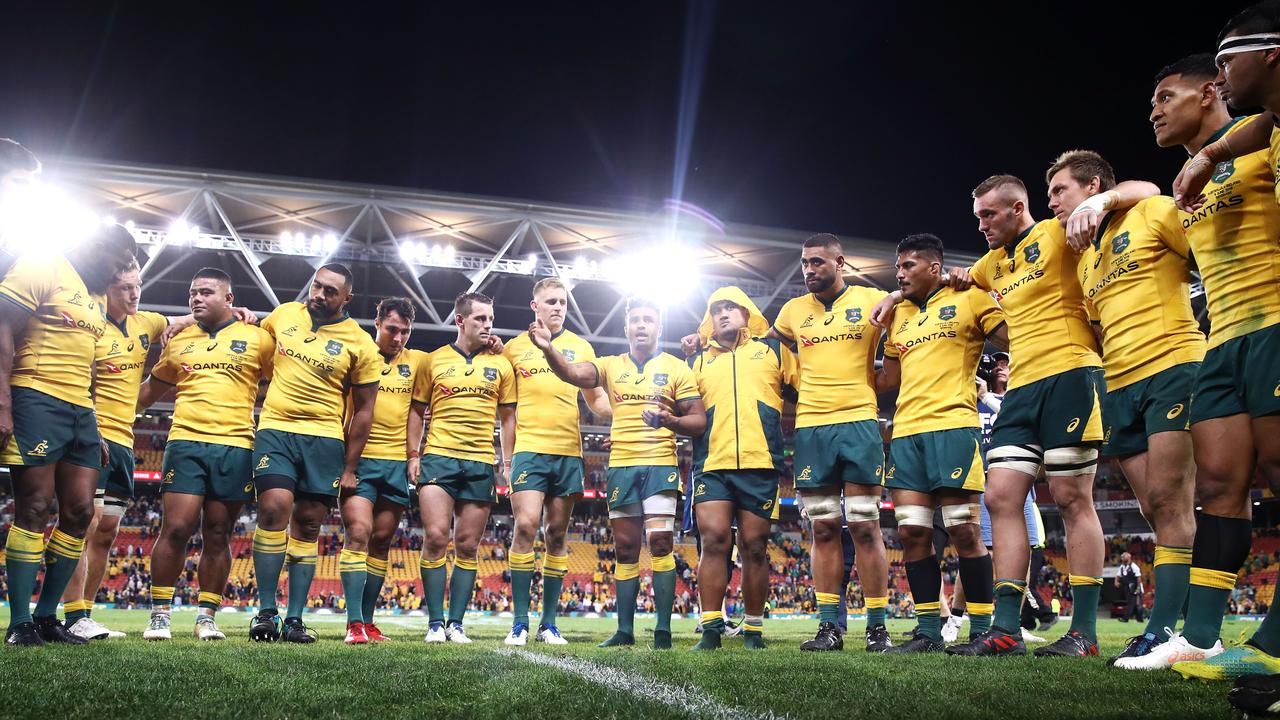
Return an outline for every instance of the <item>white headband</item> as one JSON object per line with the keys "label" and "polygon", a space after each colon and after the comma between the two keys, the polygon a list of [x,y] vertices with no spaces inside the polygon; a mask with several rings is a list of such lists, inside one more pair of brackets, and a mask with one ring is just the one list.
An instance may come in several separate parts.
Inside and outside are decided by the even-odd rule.
{"label": "white headband", "polygon": [[1215,61],[1220,61],[1223,56],[1245,52],[1258,51],[1280,48],[1280,34],[1272,33],[1260,33],[1231,37],[1223,40],[1215,57]]}

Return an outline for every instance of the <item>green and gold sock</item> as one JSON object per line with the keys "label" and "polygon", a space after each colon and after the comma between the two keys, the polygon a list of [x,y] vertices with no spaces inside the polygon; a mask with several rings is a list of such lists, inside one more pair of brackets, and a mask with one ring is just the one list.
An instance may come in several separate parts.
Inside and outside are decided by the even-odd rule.
{"label": "green and gold sock", "polygon": [[6,569],[10,615],[10,628],[18,624],[31,621],[30,603],[44,552],[44,536],[40,533],[29,531],[14,525],[9,530],[6,551]]}
{"label": "green and gold sock", "polygon": [[1190,579],[1192,548],[1156,546],[1153,572],[1155,585],[1153,606],[1146,627],[1146,632],[1152,634],[1161,642],[1168,639],[1169,635],[1165,630],[1175,628],[1180,614],[1187,599]]}
{"label": "green and gold sock", "polygon": [[752,615],[748,614],[744,618],[741,628],[744,639],[744,646],[748,649],[763,649],[765,646],[763,640],[763,615]]}
{"label": "green and gold sock", "polygon": [[669,633],[671,629],[671,617],[673,612],[675,593],[676,577],[674,556],[670,554],[651,557],[652,581],[655,606],[657,617],[656,630]]}
{"label": "green and gold sock", "polygon": [[1098,577],[1070,575],[1069,580],[1072,590],[1072,617],[1070,630],[1076,631],[1092,642],[1097,642],[1096,622],[1097,618],[1097,611],[1101,592],[1102,578]]}
{"label": "green and gold sock", "polygon": [[508,556],[508,561],[514,618],[513,622],[528,625],[532,578],[535,570],[535,554],[531,552],[524,553],[510,552]]}
{"label": "green and gold sock", "polygon": [[473,556],[468,558],[456,557],[452,575],[449,584],[449,595],[448,618],[450,623],[462,623],[467,609],[474,592],[478,565],[477,557]]}
{"label": "green and gold sock", "polygon": [[714,650],[721,648],[721,636],[724,630],[725,624],[722,610],[706,610],[700,614],[701,636],[699,642],[691,649],[696,650]]}
{"label": "green and gold sock", "polygon": [[175,593],[175,586],[153,586],[151,589],[151,609],[154,611],[170,611]]}
{"label": "green and gold sock", "polygon": [[68,628],[80,619],[88,617],[88,613],[86,609],[87,602],[82,600],[75,600],[64,603],[65,622]]}
{"label": "green and gold sock", "polygon": [[84,538],[75,538],[55,528],[45,549],[45,564],[44,583],[33,616],[40,617],[55,616],[62,596],[73,575],[79,562],[85,543]]}
{"label": "green and gold sock", "polygon": [[91,618],[95,603],[93,600],[83,600],[83,607],[85,616]]}
{"label": "green and gold sock", "polygon": [[[987,632],[992,624],[992,614],[994,610],[994,587],[992,559],[990,554],[985,554],[979,557],[968,558],[960,557],[958,561],[959,574],[967,597],[967,612],[970,619],[970,634],[975,636]],[[953,608],[953,614],[959,611]]]}
{"label": "green and gold sock", "polygon": [[444,601],[448,575],[445,558],[443,556],[437,559],[431,560],[424,558],[420,559],[420,574],[423,585],[423,601],[427,610],[429,622],[443,622],[445,618],[444,611]]}
{"label": "green and gold sock", "polygon": [[213,616],[219,610],[222,604],[223,598],[221,594],[212,592],[201,591],[198,596],[198,611],[200,614]]}
{"label": "green and gold sock", "polygon": [[[995,606],[992,621],[992,626],[1008,634],[1020,635],[1020,623],[1021,607],[1027,586],[1026,582],[1020,579],[1001,579],[996,581],[994,589]],[[970,603],[970,612],[973,612],[972,603]]]}
{"label": "green and gold sock", "polygon": [[346,602],[347,622],[363,622],[363,604],[364,592],[367,576],[366,564],[367,560],[367,553],[355,551],[344,548],[341,552],[339,562],[339,573]]}
{"label": "green and gold sock", "polygon": [[639,563],[618,563],[614,572],[616,596],[618,631],[634,637],[634,617],[639,589]]}
{"label": "green and gold sock", "polygon": [[[937,557],[931,554],[923,559],[906,562],[906,571],[917,618],[917,631],[927,637],[937,642],[941,641],[940,595],[942,580]],[[868,624],[870,628],[870,610]]]}
{"label": "green and gold sock", "polygon": [[271,610],[277,608],[277,596],[280,577],[285,560],[288,539],[286,530],[271,531],[258,527],[253,534],[253,565],[258,588],[260,610]]}
{"label": "green and gold sock", "polygon": [[387,559],[367,557],[366,562],[366,569],[367,575],[361,602],[364,623],[373,623],[377,602],[384,584],[389,563]]}
{"label": "green and gold sock", "polygon": [[310,589],[315,575],[318,556],[318,542],[304,542],[290,536],[287,546],[285,563],[288,568],[287,583],[287,607],[286,618],[301,618],[307,604]]}
{"label": "green and gold sock", "polygon": [[837,624],[840,600],[840,595],[833,593],[815,592],[815,596],[819,617],[820,624],[825,623]]}
{"label": "green and gold sock", "polygon": [[885,625],[888,597],[882,596],[880,597],[865,597],[864,599],[867,616],[867,629]]}
{"label": "green and gold sock", "polygon": [[543,585],[542,608],[540,624],[550,626],[555,625],[559,601],[568,567],[568,555],[549,555],[544,555],[543,566]]}

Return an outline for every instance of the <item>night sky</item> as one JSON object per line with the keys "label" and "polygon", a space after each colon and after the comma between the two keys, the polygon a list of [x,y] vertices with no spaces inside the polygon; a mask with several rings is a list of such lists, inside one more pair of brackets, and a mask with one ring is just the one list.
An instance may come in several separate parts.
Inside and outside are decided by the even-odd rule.
{"label": "night sky", "polygon": [[1105,22],[1071,5],[961,3],[942,9],[921,3],[594,3],[478,3],[342,3],[95,3],[9,5],[0,22],[0,135],[18,139],[47,159],[67,156],[361,182],[624,209],[656,207],[673,192],[683,92],[689,159],[683,197],[728,220],[890,240],[915,231],[937,231],[951,247],[977,252],[984,247],[970,213],[970,188],[993,172],[1014,172],[1029,184],[1037,217],[1045,217],[1043,171],[1058,151],[1081,146],[1108,156],[1121,178],[1145,177],[1168,189],[1184,155],[1155,147],[1147,118],[1153,75],[1162,65],[1190,52],[1210,50],[1219,27],[1244,3],[1207,5],[1192,19],[1165,3],[1107,3]]}

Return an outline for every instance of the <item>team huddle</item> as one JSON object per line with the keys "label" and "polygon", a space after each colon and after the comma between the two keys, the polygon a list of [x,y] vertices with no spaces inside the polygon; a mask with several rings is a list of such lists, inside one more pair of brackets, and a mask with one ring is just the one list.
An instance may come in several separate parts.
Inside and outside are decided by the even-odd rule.
{"label": "team huddle", "polygon": [[[1157,74],[1150,117],[1158,146],[1183,148],[1190,156],[1170,198],[1149,181],[1122,181],[1098,152],[1064,151],[1045,173],[1049,218],[1036,221],[1028,185],[1012,175],[992,175],[972,190],[973,211],[990,250],[970,267],[948,267],[939,237],[914,233],[897,244],[897,291],[848,284],[840,239],[824,233],[805,240],[799,261],[808,294],[786,301],[772,321],[736,286],[713,291],[697,332],[679,340],[683,358],[662,351],[662,304],[634,296],[624,306],[627,352],[603,358],[565,326],[569,290],[553,275],[533,285],[529,330],[504,343],[494,335],[494,303],[477,291],[458,295],[452,312],[456,341],[428,353],[407,348],[416,313],[412,301],[391,296],[378,303],[372,336],[346,313],[355,290],[351,270],[332,262],[315,271],[305,302],[284,303],[262,320],[235,304],[229,275],[203,268],[190,280],[189,315],[174,318],[139,310],[141,283],[133,236],[117,225],[61,255],[26,253],[10,260],[0,288],[0,460],[11,469],[17,513],[5,551],[11,613],[6,644],[82,643],[115,634],[91,616],[108,553],[133,489],[133,420],[139,411],[172,396],[174,411],[162,468],[162,524],[152,555],[148,641],[171,639],[173,597],[193,534],[202,534],[196,638],[225,639],[216,619],[231,566],[230,535],[245,502],[258,506],[251,553],[260,600],[248,634],[255,641],[316,642],[302,615],[316,570],[320,525],[337,505],[345,533],[339,563],[350,645],[386,640],[373,618],[397,527],[415,495],[425,530],[420,565],[427,643],[469,643],[463,618],[476,584],[477,551],[500,487],[508,486],[515,526],[508,557],[514,622],[505,644],[563,644],[555,608],[569,565],[565,535],[584,480],[578,399],[611,423],[606,498],[616,557],[617,630],[601,647],[634,645],[642,547],[648,546],[656,622],[652,646],[671,649],[677,566],[673,553],[679,497],[691,502],[703,548],[698,568],[702,651],[721,647],[731,546],[742,561],[743,645],[761,650],[769,579],[768,536],[779,505],[779,477],[790,473],[812,531],[812,571],[819,626],[804,651],[842,650],[843,532],[851,535],[866,612],[865,645],[868,652],[1001,656],[1027,653],[1019,626],[1029,578],[1028,496],[1043,475],[1064,521],[1073,612],[1067,633],[1035,650],[1035,656],[1097,656],[1096,612],[1103,584],[1104,538],[1091,493],[1099,456],[1117,458],[1156,537],[1154,602],[1147,625],[1110,663],[1121,670],[1169,670],[1208,680],[1280,672],[1280,614],[1274,609],[1247,644],[1225,649],[1219,637],[1226,606],[1251,544],[1251,485],[1256,473],[1280,489],[1280,135],[1268,114],[1280,108],[1280,11],[1267,2],[1232,19],[1214,54],[1187,56]],[[885,628],[890,578],[879,503],[889,489],[918,625],[896,646]],[[939,524],[955,548],[971,633],[965,642],[944,642],[942,580],[934,535]],[[1008,389],[984,453],[975,376],[987,348],[1009,353]],[[39,171],[34,157],[11,141],[0,149],[9,183]],[[1203,281],[1210,332],[1205,337],[1190,304],[1192,271]],[[886,456],[877,396],[898,392]],[[794,461],[784,462],[783,406],[795,407]],[[542,609],[535,626],[530,615],[541,531]],[[684,478],[677,457],[677,435],[693,439],[692,472]],[[1227,106],[1267,108],[1263,116],[1232,118]],[[58,522],[46,542],[46,520],[56,497]],[[156,342],[164,346],[148,375],[144,362]],[[42,565],[45,579],[33,610],[30,603]],[[276,603],[283,574],[285,609]]]}

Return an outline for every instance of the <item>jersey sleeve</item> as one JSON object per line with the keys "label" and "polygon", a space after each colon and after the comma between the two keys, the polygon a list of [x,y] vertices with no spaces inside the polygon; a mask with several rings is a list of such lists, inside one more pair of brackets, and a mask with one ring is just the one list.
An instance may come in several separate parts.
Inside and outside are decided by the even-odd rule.
{"label": "jersey sleeve", "polygon": [[262,328],[258,328],[258,350],[260,374],[260,379],[270,379],[273,375],[275,351],[275,341],[273,336],[268,332]]}
{"label": "jersey sleeve", "polygon": [[35,313],[54,291],[56,283],[53,269],[49,263],[39,263],[28,257],[17,261],[0,282],[0,297],[31,314]]}
{"label": "jersey sleeve", "polygon": [[1095,305],[1092,300],[1085,298],[1083,302],[1087,317],[1090,323],[1096,324],[1100,324],[1100,316]]}
{"label": "jersey sleeve", "polygon": [[498,403],[501,405],[514,405],[517,401],[517,394],[514,368],[510,362],[505,362],[500,374],[498,393]]}
{"label": "jersey sleeve", "polygon": [[178,366],[174,360],[172,351],[178,341],[175,336],[169,344],[165,346],[150,372],[151,378],[168,385],[176,385],[178,380]]}
{"label": "jersey sleeve", "polygon": [[782,375],[782,384],[794,388],[799,388],[799,371],[797,359],[795,354],[789,347],[784,344],[779,345],[780,368]]}
{"label": "jersey sleeve", "polygon": [[597,374],[597,387],[607,388],[610,381],[609,373],[610,361],[612,356],[605,356],[603,357],[595,357],[588,361],[595,369]]}
{"label": "jersey sleeve", "polygon": [[1175,206],[1171,198],[1160,196],[1147,201],[1144,208],[1146,218],[1149,229],[1171,250],[1183,258],[1190,258],[1190,246]]}
{"label": "jersey sleeve", "polygon": [[690,399],[696,399],[701,397],[694,371],[678,360],[674,365],[675,370],[671,379],[673,396],[677,402]]}
{"label": "jersey sleeve", "polygon": [[992,257],[990,252],[982,257],[969,269],[970,275],[975,285],[986,291],[991,291],[991,269]]}
{"label": "jersey sleeve", "polygon": [[787,343],[794,343],[795,333],[795,329],[790,318],[790,310],[792,306],[790,300],[781,307],[774,323],[773,328]]}
{"label": "jersey sleeve", "polygon": [[884,354],[885,358],[899,359],[901,354],[900,351],[893,341],[893,334],[892,330],[886,329],[886,337],[884,345]]}
{"label": "jersey sleeve", "polygon": [[504,345],[502,356],[505,358],[514,366],[517,358],[519,357],[518,346],[522,344],[521,341],[526,335],[522,334],[517,336]]}
{"label": "jersey sleeve", "polygon": [[412,394],[412,402],[429,404],[431,387],[430,364],[430,355],[426,353],[415,351],[413,355],[415,361],[413,365],[414,369],[414,378]]}
{"label": "jersey sleeve", "polygon": [[154,342],[165,330],[169,324],[168,318],[158,313],[142,311],[137,314],[142,323],[143,332],[147,333],[150,342]]}
{"label": "jersey sleeve", "polygon": [[377,347],[371,340],[360,343],[349,374],[350,385],[354,387],[372,385],[376,385],[380,382],[382,362]]}
{"label": "jersey sleeve", "polygon": [[595,360],[596,356],[594,349],[589,343],[583,340],[580,348],[581,356],[576,360],[584,362],[589,362]]}
{"label": "jersey sleeve", "polygon": [[1005,323],[1005,317],[1001,308],[989,294],[980,290],[971,290],[967,295],[975,319],[984,336],[989,335]]}
{"label": "jersey sleeve", "polygon": [[260,327],[274,338],[276,331],[276,326],[278,323],[286,305],[283,304],[278,306],[261,322]]}

